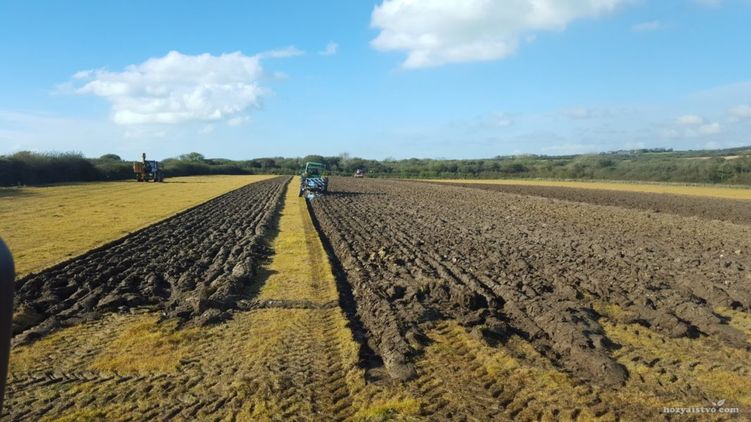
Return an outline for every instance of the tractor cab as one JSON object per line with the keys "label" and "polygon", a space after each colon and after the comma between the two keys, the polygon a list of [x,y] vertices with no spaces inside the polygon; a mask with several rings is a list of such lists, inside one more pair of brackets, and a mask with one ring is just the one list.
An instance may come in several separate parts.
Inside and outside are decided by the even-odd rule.
{"label": "tractor cab", "polygon": [[310,176],[317,177],[315,176],[323,177],[325,170],[325,165],[319,163],[311,162],[307,162],[303,174],[306,176]]}

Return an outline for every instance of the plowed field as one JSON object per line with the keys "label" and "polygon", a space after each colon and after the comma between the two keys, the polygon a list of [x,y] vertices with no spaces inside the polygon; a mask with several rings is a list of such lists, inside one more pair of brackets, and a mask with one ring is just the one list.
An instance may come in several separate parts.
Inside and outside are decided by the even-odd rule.
{"label": "plowed field", "polygon": [[683,216],[727,221],[746,225],[751,224],[751,199],[706,198],[694,195],[664,194],[649,192],[639,192],[619,190],[597,189],[588,189],[572,187],[565,187],[530,185],[491,184],[473,183],[464,184],[456,182],[451,182],[447,185],[469,187],[491,191],[543,197],[575,202],[579,202],[649,211],[656,213],[670,213]]}
{"label": "plowed field", "polygon": [[[751,413],[751,225],[743,219],[699,215],[667,196],[658,213],[653,208],[658,196],[633,199],[644,207],[604,201],[605,196],[559,198],[547,192],[503,191],[402,181],[332,178],[329,194],[307,202],[297,196],[295,179],[277,178],[251,184],[77,258],[20,280],[16,308],[16,328],[4,420],[563,420],[665,420],[664,407],[724,407]],[[727,202],[728,215],[743,215],[743,202]],[[706,420],[706,415],[682,415],[681,420]],[[735,417],[719,413],[711,416],[717,420]]]}
{"label": "plowed field", "polygon": [[[352,285],[359,316],[369,334],[369,342],[392,377],[404,380],[420,378],[421,349],[437,341],[431,333],[451,320],[490,345],[505,344],[518,337],[575,384],[592,386],[590,406],[597,404],[595,413],[626,417],[622,400],[602,398],[616,391],[648,397],[654,409],[640,409],[633,417],[653,416],[659,402],[683,401],[700,402],[728,390],[718,384],[709,386],[692,377],[681,380],[679,367],[686,365],[677,352],[670,358],[671,347],[699,348],[707,341],[732,356],[749,356],[748,327],[744,325],[751,302],[750,226],[533,197],[489,192],[476,189],[391,181],[338,179],[332,185],[332,194],[313,202],[314,213]],[[671,375],[658,385],[674,384],[663,393],[653,396],[655,387],[631,369],[636,361],[659,369],[658,373]],[[627,333],[637,336],[628,340],[639,343],[641,335],[656,340],[654,355],[638,349],[628,362],[621,358]],[[731,379],[741,379],[748,387],[750,365],[736,365],[731,358],[723,369]],[[731,320],[717,312],[721,309],[733,309],[739,316]],[[733,397],[749,406],[748,395],[736,389]],[[484,398],[473,390],[464,406]],[[488,378],[472,377],[480,392]],[[490,414],[468,410],[468,416],[486,417]],[[723,364],[692,362],[697,366]],[[489,409],[480,402],[473,409]],[[629,407],[646,405],[643,399]]]}
{"label": "plowed field", "polygon": [[248,185],[181,214],[37,274],[26,276],[17,282],[17,304],[14,331],[16,343],[23,343],[36,338],[62,325],[67,325],[97,316],[101,312],[145,306],[160,307],[166,315],[203,324],[227,319],[229,310],[237,308],[260,263],[268,255],[262,240],[281,204],[282,194],[288,178],[277,178]]}

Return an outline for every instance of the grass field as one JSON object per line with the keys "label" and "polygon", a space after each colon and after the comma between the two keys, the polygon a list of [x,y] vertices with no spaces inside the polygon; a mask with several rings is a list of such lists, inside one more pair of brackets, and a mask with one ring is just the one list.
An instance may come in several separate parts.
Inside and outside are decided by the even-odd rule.
{"label": "grass field", "polygon": [[168,179],[165,183],[138,183],[134,181],[103,182],[57,185],[44,187],[0,188],[0,235],[9,246],[14,255],[17,273],[21,275],[45,268],[168,217],[180,211],[252,182],[263,180],[272,176],[195,176]]}
{"label": "grass field", "polygon": [[434,179],[429,181],[452,183],[520,185],[545,186],[609,190],[633,192],[641,192],[710,197],[743,200],[751,200],[751,189],[742,187],[735,187],[704,185],[691,185],[648,183],[616,182],[600,182],[540,180],[520,179]]}

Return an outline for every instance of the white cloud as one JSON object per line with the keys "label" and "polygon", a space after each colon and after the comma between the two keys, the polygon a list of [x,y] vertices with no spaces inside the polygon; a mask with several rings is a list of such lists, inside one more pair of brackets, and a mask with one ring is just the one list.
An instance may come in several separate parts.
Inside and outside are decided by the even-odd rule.
{"label": "white cloud", "polygon": [[82,70],[84,71],[79,71],[75,73],[72,77],[72,78],[77,80],[90,78],[95,71],[93,70]]}
{"label": "white cloud", "polygon": [[228,120],[228,125],[233,126],[239,126],[244,124],[251,120],[249,116],[238,116]]}
{"label": "white cloud", "polygon": [[658,30],[662,28],[662,23],[658,20],[653,20],[655,21],[643,22],[632,26],[632,31],[637,32],[646,32]]}
{"label": "white cloud", "polygon": [[700,116],[694,115],[684,115],[677,118],[676,121],[679,125],[688,126],[692,126],[699,125],[704,123],[704,119]]}
{"label": "white cloud", "polygon": [[714,135],[722,132],[722,128],[719,122],[708,122],[703,117],[696,115],[685,115],[678,117],[675,121],[676,127],[671,127],[665,128],[660,132],[664,137],[673,138],[693,138]]}
{"label": "white cloud", "polygon": [[339,47],[337,43],[333,42],[329,42],[323,50],[319,51],[319,55],[328,56],[335,55],[337,52]]}
{"label": "white cloud", "polygon": [[719,123],[715,122],[711,123],[709,123],[699,126],[698,130],[698,134],[701,135],[709,135],[716,134],[721,132],[721,127]]}
{"label": "white cloud", "polygon": [[264,58],[279,58],[296,56],[304,53],[293,47],[266,52],[253,56],[247,56],[239,52],[223,54],[215,56],[209,54],[187,55],[172,51],[162,57],[151,58],[142,63],[127,66],[123,71],[117,72],[102,69],[80,71],[73,75],[73,81],[62,85],[64,91],[72,89],[74,93],[95,95],[106,99],[111,105],[111,120],[119,125],[178,124],[195,121],[202,122],[229,120],[244,114],[248,108],[259,106],[261,98],[266,92],[258,82],[263,73],[260,60]]}
{"label": "white cloud", "polygon": [[743,104],[732,108],[728,110],[728,114],[730,115],[732,120],[735,121],[746,119],[751,119],[751,105]]}
{"label": "white cloud", "polygon": [[272,50],[258,54],[259,55],[255,56],[261,59],[272,58],[286,58],[300,56],[305,54],[305,52],[293,46],[288,46],[288,47],[281,49]]}
{"label": "white cloud", "polygon": [[380,29],[380,33],[371,43],[373,47],[381,51],[407,51],[407,57],[403,64],[404,68],[419,68],[460,62],[502,59],[514,53],[523,39],[537,31],[563,30],[571,22],[578,19],[596,17],[612,11],[627,0],[515,0],[511,1],[475,0],[456,1],[452,0],[384,0],[372,13],[371,26]]}
{"label": "white cloud", "polygon": [[584,119],[592,117],[592,112],[590,109],[579,107],[574,108],[570,108],[562,110],[562,114],[567,117],[573,119]]}

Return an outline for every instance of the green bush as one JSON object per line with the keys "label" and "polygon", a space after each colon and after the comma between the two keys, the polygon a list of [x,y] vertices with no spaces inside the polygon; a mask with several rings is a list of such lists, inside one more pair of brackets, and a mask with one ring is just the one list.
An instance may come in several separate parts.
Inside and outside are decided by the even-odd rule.
{"label": "green bush", "polygon": [[42,154],[26,151],[22,151],[9,156],[0,156],[0,184],[4,186],[39,184],[46,184],[60,182],[87,181],[101,180],[100,174],[92,162],[83,157],[80,153],[46,153]]}
{"label": "green bush", "polygon": [[[334,157],[312,155],[301,158],[270,157],[239,161],[217,158],[207,158],[202,154],[194,152],[161,161],[167,177],[220,174],[298,174],[307,160],[325,163],[331,174],[351,176],[357,168],[364,169],[369,177],[438,178],[544,178],[622,180],[697,183],[751,184],[751,150],[746,148],[711,151],[677,151],[658,149],[574,156],[547,156],[527,155],[475,160],[391,159],[381,161],[350,157],[347,153]],[[104,180],[119,180],[133,178],[131,161],[123,161],[116,154],[106,154],[96,159],[88,159],[77,153],[46,153],[21,152],[8,156],[0,156],[0,186],[79,181]],[[740,158],[725,159],[729,154]]]}

